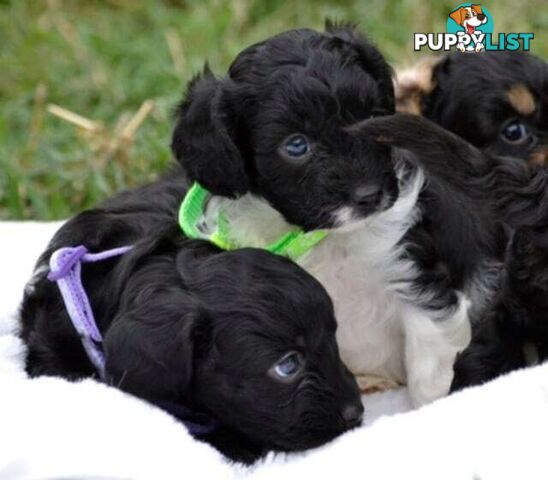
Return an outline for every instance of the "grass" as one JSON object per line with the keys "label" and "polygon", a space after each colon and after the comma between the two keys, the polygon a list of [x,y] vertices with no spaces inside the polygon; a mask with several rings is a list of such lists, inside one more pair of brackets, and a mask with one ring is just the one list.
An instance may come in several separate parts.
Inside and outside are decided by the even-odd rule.
{"label": "grass", "polygon": [[[172,122],[170,112],[182,93],[185,82],[208,60],[216,74],[223,74],[234,56],[244,47],[280,31],[300,26],[321,28],[326,17],[357,22],[377,43],[392,63],[409,63],[417,58],[412,49],[412,34],[416,31],[444,31],[447,14],[458,2],[421,2],[417,0],[347,0],[316,1],[262,0],[169,0],[157,1],[135,0],[0,0],[0,142],[0,219],[61,219],[92,205],[114,192],[154,178],[170,162],[169,141]],[[541,1],[498,0],[486,5],[495,19],[495,32],[533,31],[536,35],[531,51],[546,58],[548,45],[543,34],[548,26],[548,14]],[[93,120],[92,129],[78,127],[48,112],[48,104],[54,104]],[[123,135],[124,126],[146,100],[153,102],[153,109],[133,134]]]}

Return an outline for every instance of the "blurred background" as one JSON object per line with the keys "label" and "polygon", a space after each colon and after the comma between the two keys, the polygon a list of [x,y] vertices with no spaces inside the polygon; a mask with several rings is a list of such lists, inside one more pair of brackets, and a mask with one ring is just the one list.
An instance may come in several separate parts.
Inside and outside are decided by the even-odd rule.
{"label": "blurred background", "polygon": [[[60,219],[90,206],[117,191],[152,179],[170,163],[169,147],[173,107],[181,98],[185,83],[208,60],[215,74],[223,75],[231,61],[244,47],[281,31],[296,27],[322,28],[325,17],[355,22],[374,40],[392,64],[407,66],[420,57],[412,48],[413,32],[444,32],[448,13],[462,2],[403,0],[332,0],[328,1],[256,0],[0,0],[0,219]],[[545,33],[548,26],[548,7],[544,0],[514,1],[498,0],[482,3],[494,17],[496,32],[535,32],[531,51],[545,59],[548,55],[548,43]]]}

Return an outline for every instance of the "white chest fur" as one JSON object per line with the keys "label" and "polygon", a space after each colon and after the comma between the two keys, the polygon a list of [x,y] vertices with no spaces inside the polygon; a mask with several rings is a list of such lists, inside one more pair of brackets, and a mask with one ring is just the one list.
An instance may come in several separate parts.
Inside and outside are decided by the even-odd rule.
{"label": "white chest fur", "polygon": [[334,302],[338,326],[337,336],[342,358],[353,373],[358,375],[371,374],[390,379],[400,383],[405,381],[404,346],[402,322],[405,315],[405,306],[395,291],[402,280],[410,280],[415,274],[412,264],[408,261],[400,259],[400,248],[398,244],[403,236],[418,219],[420,214],[416,206],[417,199],[424,182],[422,173],[418,172],[402,188],[398,201],[388,210],[370,217],[348,232],[332,231],[327,238],[299,262],[324,285]]}
{"label": "white chest fur", "polygon": [[[398,200],[390,209],[369,217],[341,230],[334,230],[319,244],[297,262],[322,283],[332,298],[339,326],[337,335],[342,358],[354,374],[373,374],[399,382],[405,382],[404,351],[402,321],[405,314],[405,305],[395,292],[401,280],[410,280],[414,274],[413,267],[410,262],[399,259],[400,253],[398,244],[403,236],[421,215],[416,206],[419,194],[424,184],[422,171],[418,171],[402,185]],[[211,223],[221,207],[230,225],[230,231],[236,244],[263,248],[291,228],[277,212],[260,199],[248,195],[236,201],[214,198],[209,204],[206,215],[206,224]]]}

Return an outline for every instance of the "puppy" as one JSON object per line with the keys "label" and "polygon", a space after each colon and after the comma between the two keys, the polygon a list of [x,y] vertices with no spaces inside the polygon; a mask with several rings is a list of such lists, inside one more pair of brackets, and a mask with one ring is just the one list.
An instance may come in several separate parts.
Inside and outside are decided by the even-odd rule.
{"label": "puppy", "polygon": [[[232,64],[226,77],[218,79],[208,70],[193,80],[180,107],[172,144],[173,151],[190,180],[199,182],[211,195],[200,228],[215,232],[220,217],[233,246],[266,247],[294,230],[327,232],[327,236],[296,261],[322,283],[333,299],[339,325],[337,336],[343,359],[365,390],[380,380],[382,386],[407,383],[415,406],[448,394],[456,354],[468,345],[470,334],[469,306],[479,309],[491,294],[488,288],[475,288],[483,282],[487,284],[492,232],[486,202],[477,201],[473,176],[482,175],[479,151],[465,147],[467,161],[448,148],[445,141],[449,135],[451,145],[466,143],[429,123],[405,117],[389,125],[395,135],[410,136],[402,128],[422,135],[404,151],[352,127],[365,119],[394,113],[394,101],[391,71],[378,50],[351,26],[328,25],[326,33],[294,29],[243,50]],[[448,166],[439,155],[454,158],[456,163]]]}
{"label": "puppy", "polygon": [[456,360],[452,390],[457,390],[467,386],[481,384],[511,370],[536,364],[548,359],[548,324],[546,320],[548,309],[548,211],[548,171],[538,167],[533,172],[523,164],[519,165],[506,164],[497,167],[499,207],[499,216],[504,219],[511,239],[506,250],[504,271],[495,303],[474,327],[472,343]]}
{"label": "puppy", "polygon": [[[485,14],[484,14],[480,5],[471,5],[467,7],[461,7],[451,12],[449,17],[455,21],[458,25],[462,27],[465,33],[470,36],[474,34],[481,34],[481,32],[475,29],[481,25],[486,24],[488,20]],[[465,52],[466,50],[479,52],[485,49],[484,43],[479,42],[474,46],[470,43],[467,49],[462,42],[457,45],[457,49],[462,52]]]}
{"label": "puppy", "polygon": [[516,231],[509,245],[505,267],[505,274],[496,304],[474,328],[472,341],[469,347],[457,357],[454,368],[455,374],[452,385],[452,391],[483,383],[510,371],[540,363],[548,359],[548,324],[546,320],[548,309],[548,233],[544,227],[541,232],[523,228]]}
{"label": "puppy", "polygon": [[[185,421],[199,438],[208,441],[234,460],[250,462],[270,450],[294,451],[315,447],[360,423],[363,410],[357,385],[340,359],[335,339],[336,324],[330,299],[319,283],[289,260],[254,248],[225,253],[204,241],[189,241],[177,232],[138,240],[131,250],[117,258],[82,265],[83,281],[102,335],[105,360],[105,381],[135,395],[157,404]],[[21,313],[21,335],[28,347],[26,365],[29,375],[59,375],[73,379],[97,375],[70,320],[55,284],[47,279],[45,262],[51,251],[65,245],[63,228],[40,261],[37,274],[27,292]],[[88,212],[72,220],[93,230],[102,215],[108,227],[108,215]],[[113,238],[105,239],[97,249],[112,248]]]}
{"label": "puppy", "polygon": [[488,157],[496,159],[511,158],[524,162],[531,166],[546,165],[548,158],[548,64],[543,60],[525,52],[486,52],[479,56],[454,54],[423,61],[413,68],[401,72],[396,83],[398,111],[423,115],[462,137],[483,151]]}

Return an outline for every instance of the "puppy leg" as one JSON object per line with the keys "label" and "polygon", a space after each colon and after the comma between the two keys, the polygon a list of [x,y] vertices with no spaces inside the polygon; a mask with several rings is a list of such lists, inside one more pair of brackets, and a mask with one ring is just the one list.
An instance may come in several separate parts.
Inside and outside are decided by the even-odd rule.
{"label": "puppy leg", "polygon": [[467,313],[469,302],[464,296],[460,296],[457,305],[447,312],[447,315],[440,316],[438,311],[434,317],[429,311],[423,311],[410,307],[404,319],[405,345],[405,360],[409,393],[413,404],[417,407],[423,405],[448,394],[453,377],[453,365],[457,354],[469,344],[471,336],[471,328]]}

